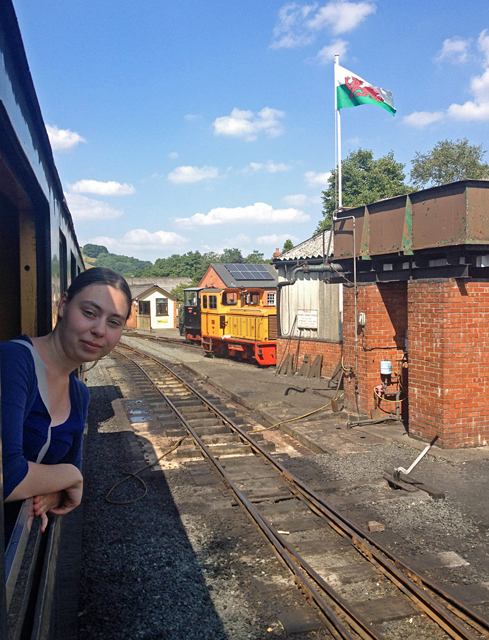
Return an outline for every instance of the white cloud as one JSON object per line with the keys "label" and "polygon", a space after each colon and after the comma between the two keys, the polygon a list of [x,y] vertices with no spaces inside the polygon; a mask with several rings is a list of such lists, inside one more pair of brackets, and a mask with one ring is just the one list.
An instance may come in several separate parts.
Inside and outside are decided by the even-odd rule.
{"label": "white cloud", "polygon": [[403,122],[408,125],[417,128],[423,128],[428,125],[441,120],[444,119],[445,115],[443,111],[435,112],[429,112],[424,111],[420,112],[415,112],[403,118]]}
{"label": "white cloud", "polygon": [[295,236],[288,234],[273,234],[271,235],[258,237],[256,241],[260,245],[271,245],[281,247],[288,238],[294,243],[298,243],[300,239]]}
{"label": "white cloud", "polygon": [[100,244],[107,247],[111,252],[126,255],[131,255],[138,254],[143,257],[141,259],[148,259],[148,252],[160,251],[164,249],[182,247],[187,243],[187,239],[176,233],[164,231],[150,232],[144,229],[135,229],[126,233],[120,238],[101,236],[91,239],[90,242],[96,244]]}
{"label": "white cloud", "polygon": [[171,159],[175,159],[179,157],[179,156],[178,152],[172,152],[168,154],[167,157]]}
{"label": "white cloud", "polygon": [[77,133],[67,129],[66,130],[60,129],[56,126],[46,125],[46,128],[52,149],[55,151],[67,151],[73,148],[81,142],[86,143],[87,141]]}
{"label": "white cloud", "polygon": [[122,184],[118,182],[114,181],[103,182],[94,180],[84,179],[72,184],[68,184],[68,187],[71,193],[89,193],[104,196],[121,196],[133,194],[137,191],[133,186],[126,183]]}
{"label": "white cloud", "polygon": [[317,54],[315,57],[309,58],[308,62],[315,62],[322,65],[330,64],[334,61],[334,57],[337,53],[341,58],[345,56],[347,50],[348,44],[345,40],[337,40],[328,45],[324,46]]}
{"label": "white cloud", "polygon": [[314,17],[308,20],[306,26],[312,31],[318,31],[329,27],[335,35],[353,30],[370,15],[376,12],[376,8],[374,4],[370,2],[346,2],[341,0],[336,2],[330,2],[325,6],[319,9]]}
{"label": "white cloud", "polygon": [[261,163],[251,162],[248,167],[243,170],[245,173],[250,171],[255,172],[263,170],[270,173],[274,173],[288,171],[292,168],[290,166],[283,163],[275,163],[269,160],[266,164]]}
{"label": "white cloud", "polygon": [[286,3],[279,11],[278,22],[274,29],[273,35],[274,40],[270,48],[292,48],[305,46],[311,44],[315,39],[318,32],[327,29],[334,35],[348,32],[353,30],[361,24],[367,17],[375,12],[376,8],[374,2],[351,2],[340,0],[329,2],[319,9],[317,3],[301,6],[295,2]]}
{"label": "white cloud", "polygon": [[311,217],[300,210],[294,208],[282,209],[274,209],[272,206],[265,203],[257,203],[244,207],[238,207],[232,208],[224,207],[214,208],[206,214],[197,213],[188,218],[177,218],[176,222],[184,227],[209,226],[240,222],[256,223],[263,224],[288,222],[295,223],[300,223],[309,221]]}
{"label": "white cloud", "polygon": [[224,242],[225,247],[233,247],[246,248],[250,246],[251,241],[250,237],[245,234],[241,233],[233,237],[225,239]]}
{"label": "white cloud", "polygon": [[[455,120],[466,121],[476,121],[481,122],[489,121],[489,40],[488,29],[481,32],[477,40],[477,47],[482,56],[481,62],[484,67],[482,74],[473,76],[470,81],[470,89],[473,99],[461,104],[454,103],[448,107],[447,111],[427,112],[416,112],[402,119],[406,124],[420,128],[441,120],[448,118]],[[458,38],[444,41],[444,48],[447,42],[450,42],[453,50],[453,44]],[[446,45],[447,57],[450,55],[450,46]],[[463,55],[460,49],[459,55]],[[456,56],[456,52],[451,52]],[[461,49],[460,45],[457,46]]]}
{"label": "white cloud", "polygon": [[310,205],[322,205],[322,200],[321,196],[310,196],[303,194],[296,194],[294,195],[289,195],[282,198],[282,202],[287,205],[293,207],[302,207]]}
{"label": "white cloud", "polygon": [[167,175],[169,181],[175,184],[186,184],[198,182],[207,179],[213,179],[219,177],[219,172],[217,168],[204,166],[203,168],[188,166],[180,166]]}
{"label": "white cloud", "polygon": [[187,121],[194,121],[202,118],[202,116],[194,114],[186,114],[183,118]]}
{"label": "white cloud", "polygon": [[283,129],[279,119],[284,117],[284,112],[267,107],[265,107],[255,115],[252,111],[234,108],[229,116],[218,117],[214,122],[214,131],[215,135],[222,135],[231,137],[242,138],[247,141],[255,140],[260,132],[265,132],[268,137],[274,137],[278,136],[282,133]]}
{"label": "white cloud", "polygon": [[435,60],[439,62],[446,60],[455,64],[458,64],[466,62],[468,58],[468,51],[470,44],[470,40],[464,40],[457,36],[457,37],[445,39],[440,52],[437,56]]}
{"label": "white cloud", "polygon": [[328,185],[328,180],[331,174],[331,172],[318,173],[311,171],[304,173],[305,182],[312,188],[326,186]]}
{"label": "white cloud", "polygon": [[484,63],[486,67],[489,67],[489,38],[488,31],[486,28],[479,36],[477,43],[477,47],[484,57]]}
{"label": "white cloud", "polygon": [[66,193],[65,196],[70,211],[75,222],[97,221],[117,218],[123,215],[123,211],[106,203],[77,194]]}

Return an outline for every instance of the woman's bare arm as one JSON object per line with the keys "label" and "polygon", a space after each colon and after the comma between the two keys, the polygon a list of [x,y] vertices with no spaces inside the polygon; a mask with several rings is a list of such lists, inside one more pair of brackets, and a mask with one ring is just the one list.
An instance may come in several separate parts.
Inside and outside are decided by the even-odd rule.
{"label": "woman's bare arm", "polygon": [[30,497],[53,493],[58,491],[69,490],[76,487],[78,489],[73,493],[80,494],[79,487],[82,487],[83,479],[80,471],[74,465],[65,463],[54,465],[39,464],[32,462],[28,462],[28,473],[24,478],[13,490],[6,499],[5,502],[10,502],[26,499]]}

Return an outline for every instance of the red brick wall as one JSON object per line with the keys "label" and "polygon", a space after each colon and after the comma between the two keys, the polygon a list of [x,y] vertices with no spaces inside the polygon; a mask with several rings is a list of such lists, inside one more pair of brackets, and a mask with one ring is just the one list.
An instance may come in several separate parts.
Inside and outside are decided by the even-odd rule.
{"label": "red brick wall", "polygon": [[342,353],[342,344],[340,343],[309,340],[301,340],[299,345],[298,362],[296,362],[297,346],[297,339],[287,340],[289,339],[277,339],[277,366],[279,366],[286,354],[290,353],[294,355],[294,366],[295,370],[299,369],[303,361],[305,354],[310,354],[312,363],[317,355],[323,355],[321,375],[325,377],[331,377],[340,361]]}
{"label": "red brick wall", "polygon": [[222,279],[218,276],[215,270],[210,266],[199,283],[198,287],[213,287],[221,289],[221,288],[225,288],[225,284]]}
{"label": "red brick wall", "polygon": [[411,281],[408,290],[409,326],[409,359],[410,433],[427,441],[438,434],[440,439],[436,444],[446,448],[453,448],[484,445],[489,439],[489,333],[488,329],[489,319],[489,282],[438,281]]}
{"label": "red brick wall", "polygon": [[[356,413],[355,380],[358,380],[358,402],[360,413],[369,415],[370,411],[375,408],[374,388],[381,383],[380,368],[381,361],[388,360],[392,362],[392,370],[395,374],[398,369],[398,361],[402,361],[403,357],[407,322],[407,283],[370,283],[357,285],[357,313],[364,313],[366,318],[365,327],[361,328],[357,326],[354,309],[354,288],[344,288],[343,309],[343,356],[344,367],[353,373],[346,376],[344,381],[345,395],[345,407]],[[355,332],[357,332],[358,340],[357,354],[358,362],[358,375],[354,376],[355,364]],[[388,413],[395,410],[395,404],[384,401],[381,406]],[[407,412],[407,406],[402,406],[403,412]],[[390,389],[395,390],[394,386]]]}

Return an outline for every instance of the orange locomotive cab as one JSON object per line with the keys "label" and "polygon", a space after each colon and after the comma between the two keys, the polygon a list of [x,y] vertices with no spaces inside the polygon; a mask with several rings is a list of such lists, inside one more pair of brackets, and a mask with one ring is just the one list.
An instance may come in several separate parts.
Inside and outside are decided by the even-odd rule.
{"label": "orange locomotive cab", "polygon": [[267,294],[263,289],[255,288],[240,289],[236,288],[227,288],[222,290],[210,289],[201,289],[201,313],[202,345],[205,351],[225,356],[230,356],[247,361],[255,361],[261,365],[276,365],[276,359],[277,316],[275,306],[265,304]]}

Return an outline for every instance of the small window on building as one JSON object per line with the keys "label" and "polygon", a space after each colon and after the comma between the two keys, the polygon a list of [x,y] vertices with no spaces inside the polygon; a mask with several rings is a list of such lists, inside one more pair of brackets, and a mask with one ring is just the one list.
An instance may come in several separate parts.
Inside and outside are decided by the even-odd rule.
{"label": "small window on building", "polygon": [[217,309],[217,296],[215,295],[209,295],[209,308],[212,309]]}
{"label": "small window on building", "polygon": [[222,304],[225,305],[229,306],[233,305],[237,305],[238,301],[238,293],[236,292],[224,292],[222,298]]}
{"label": "small window on building", "polygon": [[276,293],[274,292],[268,292],[267,295],[267,305],[270,306],[275,306],[276,304]]}
{"label": "small window on building", "polygon": [[207,309],[207,295],[203,295],[202,298],[202,307],[205,309]]}
{"label": "small window on building", "polygon": [[156,298],[156,316],[168,316],[168,299],[166,298]]}
{"label": "small window on building", "polygon": [[150,301],[139,301],[138,306],[138,315],[142,315],[149,316],[150,314]]}

